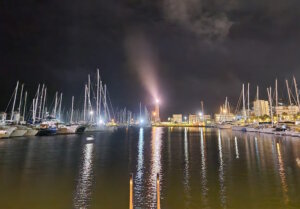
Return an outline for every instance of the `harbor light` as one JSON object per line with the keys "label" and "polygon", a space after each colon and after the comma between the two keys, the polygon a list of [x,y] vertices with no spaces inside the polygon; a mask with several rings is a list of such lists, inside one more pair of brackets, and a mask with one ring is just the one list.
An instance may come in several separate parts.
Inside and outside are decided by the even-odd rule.
{"label": "harbor light", "polygon": [[155,101],[156,104],[159,104],[159,99],[156,98]]}
{"label": "harbor light", "polygon": [[99,121],[99,124],[104,124],[104,122],[101,118]]}
{"label": "harbor light", "polygon": [[89,112],[91,116],[92,115],[95,113],[92,111]]}
{"label": "harbor light", "polygon": [[142,119],[140,119],[140,124],[143,124],[144,122],[144,120]]}
{"label": "harbor light", "polygon": [[199,112],[199,116],[202,116],[204,114],[201,112]]}

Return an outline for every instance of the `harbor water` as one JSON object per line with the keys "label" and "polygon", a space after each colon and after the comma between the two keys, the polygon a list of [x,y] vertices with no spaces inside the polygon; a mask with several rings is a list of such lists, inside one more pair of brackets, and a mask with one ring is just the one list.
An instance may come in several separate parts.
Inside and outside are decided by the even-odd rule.
{"label": "harbor water", "polygon": [[0,139],[0,196],[1,208],[6,209],[52,209],[81,208],[126,209],[129,205],[129,175],[133,173],[134,203],[135,208],[149,209],[156,208],[156,177],[159,173],[160,181],[161,209],[198,209],[206,208],[215,209],[268,208],[277,209],[300,208],[300,138],[295,138],[264,134],[236,132],[229,130],[225,130],[198,128],[154,128],[121,128],[114,131],[93,133],[95,141],[91,143],[86,142],[86,137],[90,135],[74,135],[4,139]]}

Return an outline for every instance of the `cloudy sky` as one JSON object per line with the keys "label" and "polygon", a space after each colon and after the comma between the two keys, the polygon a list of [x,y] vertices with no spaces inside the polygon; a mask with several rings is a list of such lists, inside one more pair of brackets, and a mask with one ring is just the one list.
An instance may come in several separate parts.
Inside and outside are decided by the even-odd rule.
{"label": "cloudy sky", "polygon": [[38,83],[46,83],[50,92],[49,100],[52,100],[55,90],[62,91],[67,105],[74,94],[77,99],[77,107],[82,107],[83,89],[88,73],[95,74],[96,68],[99,68],[103,81],[107,83],[114,107],[128,107],[134,110],[138,108],[139,100],[150,107],[153,97],[159,97],[164,118],[173,112],[192,113],[200,110],[200,101],[203,100],[206,111],[210,113],[216,111],[227,95],[233,107],[237,103],[242,83],[250,82],[251,97],[255,98],[255,85],[261,86],[261,96],[266,95],[266,87],[270,85],[274,86],[274,79],[278,77],[280,86],[279,95],[285,101],[287,97],[283,79],[291,79],[294,74],[300,83],[300,0],[294,0],[149,0],[91,0],[87,1],[77,0],[62,0],[40,1],[33,0],[13,1],[5,0],[0,2],[0,91],[0,109],[5,110],[17,79],[24,82],[32,97]]}

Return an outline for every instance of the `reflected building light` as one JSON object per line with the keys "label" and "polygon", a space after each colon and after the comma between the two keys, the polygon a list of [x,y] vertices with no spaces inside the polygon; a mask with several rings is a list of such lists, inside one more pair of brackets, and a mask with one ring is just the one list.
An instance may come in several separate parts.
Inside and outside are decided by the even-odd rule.
{"label": "reflected building light", "polygon": [[203,133],[203,129],[201,127],[200,131],[201,137],[201,163],[202,179],[202,193],[204,201],[205,204],[206,202],[206,198],[208,189],[207,186],[206,168],[206,162],[205,149]]}
{"label": "reflected building light", "polygon": [[188,141],[188,137],[187,135],[188,129],[186,126],[184,129],[184,188],[186,195],[188,199],[186,202],[187,206],[188,209],[189,207],[190,189],[189,182],[189,158]]}
{"label": "reflected building light", "polygon": [[135,193],[134,193],[136,202],[135,200],[135,203],[134,201],[136,208],[138,204],[143,203],[143,198],[142,191],[143,185],[144,167],[144,129],[142,128],[140,128],[139,132],[138,151],[138,156],[137,161],[138,159],[137,168],[137,173],[135,177],[135,181],[134,185],[135,189],[134,188]]}
{"label": "reflected building light", "polygon": [[218,130],[218,140],[219,158],[219,164],[220,162],[219,171],[219,175],[220,189],[220,193],[221,207],[224,208],[226,207],[226,201],[225,190],[225,186],[224,181],[225,183],[224,170],[224,165],[222,151],[222,143],[220,130]]}
{"label": "reflected building light", "polygon": [[237,141],[237,137],[235,137],[235,147],[236,159],[239,159],[239,153]]}
{"label": "reflected building light", "polygon": [[260,156],[258,146],[257,137],[255,137],[255,147],[256,153],[255,151],[256,155],[256,156],[258,163],[259,169],[260,167]]}
{"label": "reflected building light", "polygon": [[281,182],[283,193],[284,201],[286,205],[289,201],[288,194],[288,186],[286,180],[286,176],[285,172],[284,165],[282,158],[280,147],[280,145],[281,144],[277,143],[277,152],[278,156],[279,170],[279,177],[280,175]]}
{"label": "reflected building light", "polygon": [[161,143],[163,130],[161,127],[154,127],[152,130],[152,141],[151,145],[152,149],[151,164],[151,168],[150,185],[151,189],[150,194],[147,195],[152,197],[151,204],[151,208],[154,208],[156,205],[156,182],[157,174],[161,175],[160,176],[160,179],[162,179],[161,166],[161,151],[162,141]]}
{"label": "reflected building light", "polygon": [[74,208],[79,208],[77,209],[86,208],[90,205],[91,198],[92,196],[93,176],[93,148],[94,144],[92,143],[88,143],[90,144],[85,144],[83,151],[82,159],[79,174],[77,181],[77,183],[74,200]]}

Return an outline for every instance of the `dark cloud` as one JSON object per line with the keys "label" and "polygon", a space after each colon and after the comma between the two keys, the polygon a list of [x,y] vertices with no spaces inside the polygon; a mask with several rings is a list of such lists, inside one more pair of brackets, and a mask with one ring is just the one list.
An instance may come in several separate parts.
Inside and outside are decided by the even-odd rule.
{"label": "dark cloud", "polygon": [[[206,108],[209,112],[216,111],[227,95],[233,105],[237,101],[242,82],[250,82],[253,94],[256,83],[261,86],[262,95],[266,94],[266,86],[273,84],[276,76],[281,80],[282,89],[280,95],[284,95],[283,80],[294,75],[300,80],[299,60],[300,48],[300,2],[296,0],[255,0],[251,1],[241,0],[162,0],[147,1],[143,0],[81,1],[59,0],[47,1],[24,1],[14,2],[5,0],[0,3],[0,67],[1,71],[0,80],[1,97],[0,102],[0,109],[4,110],[17,79],[25,82],[32,94],[38,83],[46,82],[52,94],[57,90],[63,91],[67,102],[73,93],[79,101],[83,94],[83,86],[89,73],[94,73],[98,66],[104,80],[107,84],[115,106],[127,106],[133,109],[137,107],[140,100],[151,104],[152,96],[145,86],[145,78],[141,78],[141,74],[134,73],[133,68],[141,68],[131,63],[144,59],[153,64],[155,81],[163,101],[162,108],[165,116],[173,112],[193,112],[199,109],[201,100],[204,100]],[[140,53],[144,44],[148,47],[146,55]],[[136,44],[142,39],[144,43]]]}

